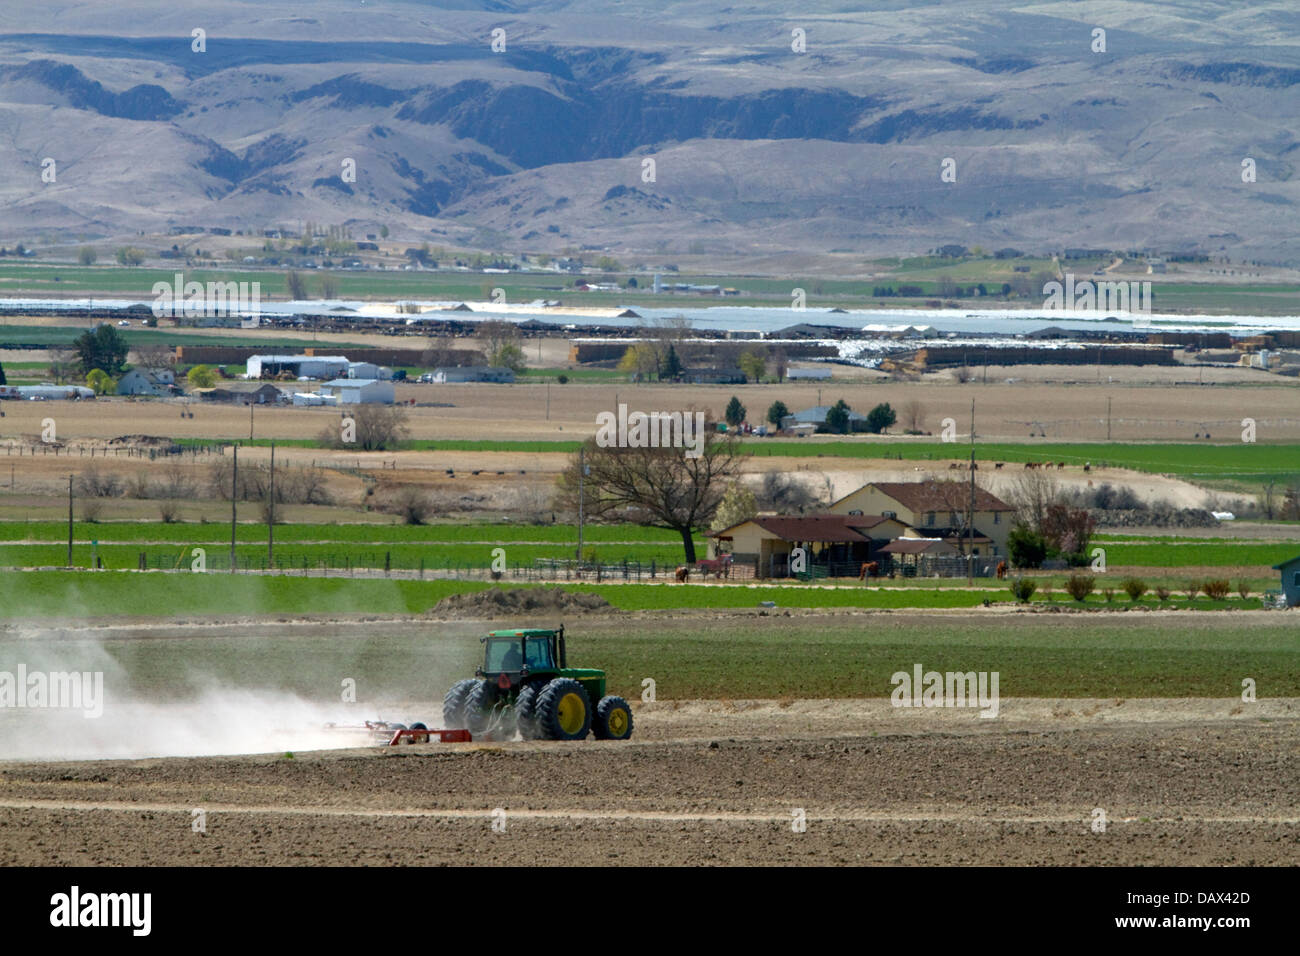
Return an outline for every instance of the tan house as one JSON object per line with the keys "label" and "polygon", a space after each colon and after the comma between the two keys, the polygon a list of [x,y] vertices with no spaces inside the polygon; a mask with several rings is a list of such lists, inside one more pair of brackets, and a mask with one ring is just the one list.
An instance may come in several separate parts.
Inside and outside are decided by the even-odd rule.
{"label": "tan house", "polygon": [[[914,528],[920,536],[946,540],[965,553],[968,543],[967,513],[970,506],[970,486],[968,482],[931,480],[915,482],[877,482],[869,483],[830,505],[830,512],[852,518],[863,516],[882,516],[896,520]],[[975,490],[974,524],[974,551],[977,556],[1005,557],[1014,508],[991,493],[977,486]]]}
{"label": "tan house", "polygon": [[874,559],[878,550],[907,531],[907,525],[895,517],[880,515],[817,514],[802,516],[758,516],[712,534],[714,551],[730,551],[734,563],[754,567],[757,577],[784,577],[790,574],[791,553],[797,546],[805,549],[809,569],[824,569],[832,576],[857,575],[862,564]]}

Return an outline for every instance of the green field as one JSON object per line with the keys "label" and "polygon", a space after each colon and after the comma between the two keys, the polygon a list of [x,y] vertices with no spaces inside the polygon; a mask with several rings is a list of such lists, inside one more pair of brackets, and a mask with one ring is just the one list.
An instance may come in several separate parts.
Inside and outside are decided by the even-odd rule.
{"label": "green field", "polygon": [[[938,296],[938,280],[946,277],[966,286],[983,282],[992,294],[1000,292],[1002,284],[1056,268],[1050,260],[916,257],[903,260],[880,260],[876,265],[894,272],[869,279],[833,279],[793,276],[784,278],[664,272],[664,281],[723,286],[738,289],[745,305],[789,306],[793,288],[804,288],[810,305],[839,306],[886,305],[902,308]],[[609,292],[576,292],[573,276],[548,271],[489,274],[453,271],[328,270],[344,299],[485,300],[494,288],[504,289],[507,301],[517,302],[562,296],[570,303],[595,306],[735,303],[736,299],[682,294],[654,294],[648,290],[650,275],[638,274],[639,288]],[[260,282],[263,298],[287,298],[286,267],[258,269],[169,267],[164,269],[15,262],[0,264],[0,281],[11,295],[80,296],[95,293],[138,297],[143,304],[151,301],[154,282],[172,282],[176,272],[183,272],[187,280],[206,282]],[[1179,282],[1175,277],[1117,273],[1110,279],[1150,281],[1161,308],[1244,314],[1292,314],[1299,285]],[[919,285],[923,294],[913,298],[873,298],[875,286]],[[1109,259],[1068,260],[1061,267],[1082,277],[1109,263]],[[961,300],[965,308],[1000,299],[989,296]],[[304,273],[309,295],[316,292],[317,278],[310,269]],[[612,276],[625,283],[631,274],[621,270]],[[250,239],[249,250],[260,248],[260,241]],[[1029,267],[1029,273],[1015,273],[1014,266]]]}
{"label": "green field", "polygon": [[[275,526],[277,542],[351,542],[372,544],[411,542],[491,542],[576,543],[577,527],[573,524],[526,525],[516,524],[436,524],[416,526],[393,523],[361,523],[353,524],[287,524]],[[225,522],[201,524],[168,524],[160,522],[116,522],[94,523],[76,522],[73,527],[74,542],[123,542],[230,543],[230,525]],[[586,543],[680,543],[680,537],[670,530],[621,524],[617,525],[585,525],[583,535]],[[67,542],[67,523],[58,521],[0,522],[0,542],[35,541]],[[266,526],[260,523],[236,524],[236,542],[256,542],[266,540]]]}
{"label": "green field", "polygon": [[[406,614],[426,611],[448,594],[477,591],[491,585],[477,581],[390,579],[221,573],[194,573],[184,564],[178,573],[70,570],[0,571],[0,618],[151,616],[173,617],[194,614],[269,613],[323,614],[363,610],[375,614]],[[1009,589],[992,583],[969,590],[950,580],[948,588],[882,585],[730,584],[711,586],[679,586],[662,577],[654,583],[561,582],[565,589],[599,594],[618,610],[661,610],[757,609],[761,602],[774,602],[776,609],[821,608],[899,609],[904,608],[972,608],[988,603],[1012,603]],[[1059,578],[1050,596],[1039,590],[1033,603],[1119,612],[1133,604],[1118,590],[1109,602],[1097,592],[1080,605],[1059,589]],[[1190,603],[1184,595],[1175,595],[1164,607],[1209,610],[1259,608],[1258,597],[1213,602],[1203,596]],[[1147,609],[1162,606],[1153,594],[1137,603]],[[507,577],[504,586],[516,586]]]}
{"label": "green field", "polygon": [[[503,548],[508,568],[531,568],[537,560],[566,560],[575,557],[578,529],[573,525],[508,525],[288,524],[276,527],[275,568],[389,568],[400,570],[485,568],[493,562],[495,549]],[[224,523],[170,524],[156,522],[75,523],[73,528],[73,566],[94,567],[96,558],[107,571],[137,569],[140,552],[145,552],[147,569],[189,569],[193,548],[203,547],[210,570],[229,569],[230,526]],[[627,563],[671,569],[682,562],[681,538],[669,530],[619,525],[584,528],[583,555],[607,565]],[[61,567],[67,564],[67,524],[40,520],[36,522],[0,522],[0,547],[0,567]],[[268,568],[267,531],[263,524],[236,524],[236,558],[239,568]],[[696,538],[698,553],[705,554],[705,539]]]}
{"label": "green field", "polygon": [[[1088,617],[1086,627],[1061,616],[998,617],[995,626],[971,626],[971,620],[923,616],[876,619],[747,617],[629,623],[592,617],[568,621],[569,652],[574,663],[606,669],[611,691],[637,701],[644,677],[654,678],[658,700],[700,699],[888,697],[893,673],[921,664],[927,671],[998,671],[1000,696],[1064,698],[1238,697],[1243,676],[1253,677],[1263,698],[1300,696],[1300,645],[1294,627],[1281,618],[1244,624],[1232,614],[1158,621],[1128,616]],[[61,640],[60,667],[111,668],[114,693],[183,698],[211,690],[214,684],[250,690],[281,688],[314,700],[337,700],[340,676],[355,678],[361,703],[378,697],[437,701],[453,679],[472,673],[481,651],[476,638],[483,625],[434,622],[416,634],[375,623],[338,637],[296,633],[269,623],[265,635],[170,638],[96,636],[95,641]],[[0,668],[31,656],[25,641],[0,641]],[[404,590],[385,582],[372,582],[380,589]]]}
{"label": "green field", "polygon": [[[1173,443],[1007,443],[989,442],[976,445],[977,461],[990,462],[1064,461],[1071,466],[1117,467],[1189,479],[1258,482],[1272,478],[1281,482],[1300,475],[1300,443],[1209,444]],[[905,439],[890,440],[849,438],[841,440],[755,439],[742,442],[743,450],[758,457],[785,457],[871,459],[948,462],[969,456],[969,445]],[[412,440],[402,445],[409,450],[572,454],[580,448],[579,441],[443,440]],[[312,439],[275,440],[278,446],[317,447],[320,443]],[[214,439],[180,439],[179,444],[200,446],[222,444]],[[271,444],[268,438],[246,443],[261,446]]]}
{"label": "green field", "polygon": [[[275,527],[275,567],[283,570],[310,569],[383,568],[432,571],[487,567],[494,558],[493,549],[503,548],[508,569],[530,568],[539,560],[565,560],[575,557],[577,525],[475,524],[435,524],[419,526],[379,522],[348,524],[286,524]],[[1152,585],[1182,586],[1177,570],[1188,567],[1216,567],[1235,580],[1244,573],[1255,592],[1276,583],[1259,573],[1300,553],[1299,542],[1170,536],[1154,538],[1102,534],[1092,544],[1105,549],[1108,567],[1141,567]],[[193,547],[205,548],[209,570],[228,570],[230,527],[226,522],[176,523],[119,521],[98,523],[76,522],[73,528],[73,566],[92,568],[97,556],[106,570],[136,570],[140,552],[147,554],[147,569],[188,569]],[[639,564],[648,569],[653,561],[658,574],[684,561],[679,535],[667,529],[622,525],[585,525],[583,552],[605,565]],[[67,523],[60,521],[0,521],[0,568],[63,567],[67,562]],[[267,569],[267,530],[262,523],[245,522],[235,525],[237,560],[240,568]],[[907,589],[952,587],[953,579],[898,579],[889,582],[889,587]],[[1005,586],[981,578],[976,585],[1001,594]],[[707,540],[701,536],[694,538],[698,555],[707,554]],[[1046,575],[1060,583],[1064,575]]]}

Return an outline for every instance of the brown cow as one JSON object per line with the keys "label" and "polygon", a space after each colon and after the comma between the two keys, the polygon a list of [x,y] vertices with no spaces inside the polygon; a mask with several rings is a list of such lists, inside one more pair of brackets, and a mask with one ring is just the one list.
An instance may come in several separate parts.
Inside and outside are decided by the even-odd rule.
{"label": "brown cow", "polygon": [[676,567],[675,576],[678,583],[685,583],[687,580],[691,569],[686,565]]}
{"label": "brown cow", "polygon": [[1004,561],[1000,561],[996,568],[996,575],[999,580],[1004,579],[1008,570],[1007,563]]}
{"label": "brown cow", "polygon": [[862,563],[860,571],[859,580],[864,580],[868,577],[877,577],[879,574],[879,563],[874,561]]}

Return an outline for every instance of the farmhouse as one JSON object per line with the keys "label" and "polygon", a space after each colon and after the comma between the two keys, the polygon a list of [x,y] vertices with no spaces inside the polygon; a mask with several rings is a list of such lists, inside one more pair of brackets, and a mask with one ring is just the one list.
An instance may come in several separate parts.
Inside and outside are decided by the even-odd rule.
{"label": "farmhouse", "polygon": [[1287,607],[1295,607],[1300,606],[1300,555],[1273,567],[1273,570],[1281,570],[1281,584]]}
{"label": "farmhouse", "polygon": [[797,546],[805,549],[809,571],[815,573],[819,570],[830,576],[857,575],[863,563],[874,560],[877,552],[892,540],[905,533],[907,526],[896,519],[879,515],[861,515],[822,514],[803,516],[758,516],[712,534],[716,548],[723,542],[728,542],[734,562],[754,566],[758,577],[782,577],[791,574],[791,553]]}
{"label": "farmhouse", "polygon": [[254,389],[231,387],[221,387],[193,389],[193,394],[206,401],[246,405],[280,404],[286,400],[284,393],[273,385],[266,383]]}
{"label": "farmhouse", "polygon": [[161,369],[155,371],[132,369],[123,375],[118,382],[117,391],[119,395],[138,395],[165,396],[174,392],[174,373],[170,370]]}
{"label": "farmhouse", "polygon": [[[781,429],[790,430],[799,425],[806,425],[821,426],[825,424],[827,415],[830,411],[832,406],[819,405],[785,416],[781,420]],[[848,417],[851,429],[860,426],[865,426],[866,417],[853,411],[848,411]]]}
{"label": "farmhouse", "polygon": [[[878,514],[899,519],[926,536],[946,540],[965,552],[970,531],[966,523],[971,488],[966,481],[933,481],[919,482],[883,482],[869,483],[830,505],[830,512],[849,516]],[[1013,507],[985,490],[976,486],[974,516],[974,552],[976,556],[1001,556],[1006,554],[1007,540],[1010,532]]]}

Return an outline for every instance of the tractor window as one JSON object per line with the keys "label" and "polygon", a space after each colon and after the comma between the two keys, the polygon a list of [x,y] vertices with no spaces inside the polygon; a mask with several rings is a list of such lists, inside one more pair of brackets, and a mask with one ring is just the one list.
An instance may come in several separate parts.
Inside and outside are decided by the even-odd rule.
{"label": "tractor window", "polygon": [[549,640],[542,638],[534,638],[526,641],[526,662],[530,669],[550,669],[554,667],[552,659]]}
{"label": "tractor window", "polygon": [[501,640],[488,641],[485,663],[485,671],[492,673],[501,672],[516,672],[521,668],[522,660],[519,641]]}

